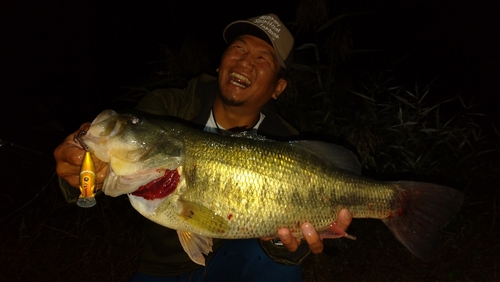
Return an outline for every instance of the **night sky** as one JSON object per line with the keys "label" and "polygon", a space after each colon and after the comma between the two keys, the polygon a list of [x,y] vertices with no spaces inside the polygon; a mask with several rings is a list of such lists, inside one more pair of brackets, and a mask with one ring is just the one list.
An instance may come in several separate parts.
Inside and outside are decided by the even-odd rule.
{"label": "night sky", "polygon": [[[209,70],[216,69],[223,48],[222,30],[229,22],[271,12],[276,13],[286,24],[294,20],[299,0],[287,1],[192,1],[77,1],[38,2],[12,1],[16,3],[1,4],[1,92],[2,98],[0,138],[39,150],[47,150],[85,121],[89,121],[102,109],[113,106],[113,100],[127,91],[121,87],[138,86],[148,74],[147,63],[164,59],[164,46],[178,51],[186,36],[193,36],[205,44],[210,60]],[[476,97],[477,102],[486,102],[483,111],[495,113],[499,105],[496,97],[500,91],[497,80],[499,74],[497,60],[499,21],[493,5],[477,4],[470,1],[414,1],[329,1],[330,18],[343,13],[372,11],[372,13],[349,20],[349,28],[352,34],[353,49],[384,49],[378,56],[354,55],[351,63],[374,69],[392,68],[400,76],[406,76],[410,80],[418,79],[427,80],[434,79],[445,91],[461,93],[468,98]],[[296,45],[306,42],[308,38],[300,34]],[[46,136],[35,141],[33,136]],[[397,64],[383,65],[398,60]]]}

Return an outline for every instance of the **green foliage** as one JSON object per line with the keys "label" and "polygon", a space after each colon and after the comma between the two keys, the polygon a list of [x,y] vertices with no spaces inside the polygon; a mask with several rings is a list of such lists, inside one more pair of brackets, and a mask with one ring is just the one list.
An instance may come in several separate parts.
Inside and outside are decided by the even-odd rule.
{"label": "green foliage", "polygon": [[[383,173],[409,172],[413,175],[437,175],[459,177],[466,180],[468,173],[476,171],[481,172],[487,164],[480,157],[493,154],[498,158],[500,154],[500,149],[493,140],[498,140],[499,135],[497,131],[485,132],[492,128],[487,116],[481,114],[479,105],[472,105],[456,93],[438,93],[433,88],[434,82],[421,83],[417,81],[410,87],[398,82],[392,71],[381,71],[375,75],[368,73],[355,75],[343,65],[321,57],[317,43],[306,43],[296,49],[295,56],[299,59],[291,71],[292,83],[291,97],[280,102],[278,106],[283,116],[303,132],[311,132],[334,136],[351,144],[357,152],[365,168],[378,174]],[[321,27],[331,25],[344,17],[338,16]]]}
{"label": "green foliage", "polygon": [[[493,138],[499,138],[494,133],[486,134],[483,129],[490,124],[484,124],[487,118],[475,111],[475,107],[467,104],[458,94],[454,97],[432,93],[432,82],[421,86],[417,82],[411,91],[398,84],[390,73],[381,72],[375,79],[369,76],[364,83],[337,91],[334,77],[320,77],[324,74],[330,75],[335,72],[324,67],[314,69],[319,78],[303,82],[304,88],[311,88],[312,81],[316,82],[316,93],[298,93],[303,99],[285,101],[281,108],[287,118],[304,132],[319,132],[335,136],[347,141],[356,148],[365,168],[374,171],[388,173],[408,171],[417,174],[434,174],[451,173],[457,169],[476,171],[481,170],[479,157],[492,153],[499,157],[499,148],[489,141]],[[299,70],[311,70],[306,66],[299,66]],[[293,109],[293,115],[285,109]]]}
{"label": "green foliage", "polygon": [[[402,86],[394,85],[392,78],[385,81],[385,85],[380,85],[375,81],[358,91],[349,88],[352,101],[343,107],[333,107],[334,116],[342,116],[347,118],[337,120],[333,119],[326,124],[327,130],[337,135],[344,137],[357,148],[365,166],[368,168],[386,172],[411,171],[420,174],[428,174],[437,173],[451,167],[456,167],[466,163],[472,158],[478,157],[487,152],[477,150],[486,138],[480,125],[475,122],[471,107],[464,104],[460,96],[453,98],[430,98],[431,84],[420,86],[417,83],[412,91],[406,89]],[[468,166],[468,170],[476,168]]]}

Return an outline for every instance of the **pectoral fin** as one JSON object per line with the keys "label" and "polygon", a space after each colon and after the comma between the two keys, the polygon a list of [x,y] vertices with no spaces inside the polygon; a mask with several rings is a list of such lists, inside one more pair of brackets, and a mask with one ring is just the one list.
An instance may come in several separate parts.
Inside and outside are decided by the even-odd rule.
{"label": "pectoral fin", "polygon": [[189,232],[183,231],[177,231],[181,245],[190,258],[196,263],[200,265],[205,265],[205,259],[203,254],[207,255],[208,253],[212,251],[212,238],[205,237],[200,235]]}
{"label": "pectoral fin", "polygon": [[199,204],[182,200],[178,200],[182,207],[182,211],[180,217],[184,220],[190,225],[202,231],[209,233],[215,233],[222,234],[226,232],[228,228],[228,223],[226,219],[219,215],[218,215],[211,210]]}

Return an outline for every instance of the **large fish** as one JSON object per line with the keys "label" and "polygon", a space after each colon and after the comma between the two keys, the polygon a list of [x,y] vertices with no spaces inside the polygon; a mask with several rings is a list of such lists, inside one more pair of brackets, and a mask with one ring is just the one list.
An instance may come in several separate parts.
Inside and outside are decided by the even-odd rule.
{"label": "large fish", "polygon": [[[230,239],[275,236],[279,227],[288,227],[297,236],[301,236],[300,226],[302,222],[311,222],[324,238],[336,237],[332,223],[342,208],[348,208],[354,218],[380,218],[390,229],[399,241],[418,257],[428,260],[439,241],[441,228],[449,222],[461,205],[463,194],[451,188],[434,184],[414,182],[384,182],[366,178],[360,175],[352,153],[330,144],[314,141],[277,142],[258,137],[232,137],[204,132],[181,123],[163,120],[149,120],[132,114],[118,114],[111,110],[106,110],[96,117],[86,135],[81,138],[98,158],[109,163],[109,171],[103,186],[104,193],[111,196],[127,194],[133,207],[149,219],[161,225],[177,230],[182,245],[192,260],[199,264],[204,264],[204,257],[211,249],[211,238],[226,238]],[[338,232],[342,236],[350,237],[346,233]]]}

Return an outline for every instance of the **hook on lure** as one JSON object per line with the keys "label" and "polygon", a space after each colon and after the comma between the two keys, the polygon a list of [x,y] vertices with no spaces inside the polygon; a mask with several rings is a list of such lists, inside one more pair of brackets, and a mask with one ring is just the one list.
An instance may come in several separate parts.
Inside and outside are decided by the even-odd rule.
{"label": "hook on lure", "polygon": [[77,201],[78,206],[86,208],[94,206],[96,204],[95,195],[96,171],[94,163],[90,154],[89,147],[82,141],[81,137],[87,133],[83,130],[77,134],[74,138],[82,147],[85,151],[82,164],[80,169],[79,182],[80,195]]}

